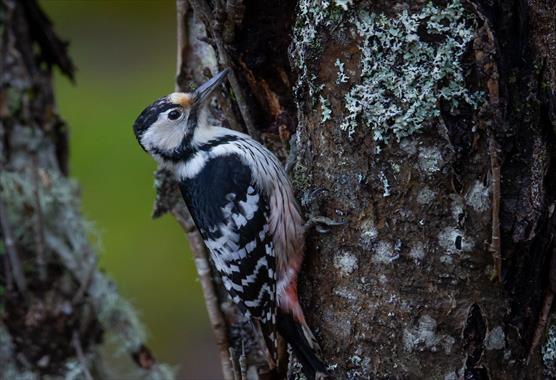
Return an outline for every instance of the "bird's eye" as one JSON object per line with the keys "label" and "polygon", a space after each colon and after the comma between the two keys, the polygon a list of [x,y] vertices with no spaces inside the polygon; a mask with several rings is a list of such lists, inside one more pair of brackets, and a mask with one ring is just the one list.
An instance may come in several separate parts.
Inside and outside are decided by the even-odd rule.
{"label": "bird's eye", "polygon": [[172,111],[168,113],[168,119],[174,121],[172,120],[176,120],[181,116],[181,112],[177,110],[172,110]]}

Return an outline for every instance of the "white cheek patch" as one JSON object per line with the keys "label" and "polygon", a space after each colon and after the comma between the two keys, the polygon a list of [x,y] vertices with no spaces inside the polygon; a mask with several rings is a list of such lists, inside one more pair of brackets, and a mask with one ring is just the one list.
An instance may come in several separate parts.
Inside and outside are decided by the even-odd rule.
{"label": "white cheek patch", "polygon": [[164,151],[173,151],[180,145],[186,132],[187,126],[187,118],[178,123],[173,123],[166,120],[165,121],[166,113],[159,115],[159,119],[148,128],[142,136],[141,141],[144,146],[148,148],[153,148]]}

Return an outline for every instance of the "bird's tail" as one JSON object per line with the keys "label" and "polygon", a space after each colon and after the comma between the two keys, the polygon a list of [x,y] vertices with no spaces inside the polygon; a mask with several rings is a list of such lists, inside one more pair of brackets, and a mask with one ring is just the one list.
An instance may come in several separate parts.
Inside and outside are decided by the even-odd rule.
{"label": "bird's tail", "polygon": [[312,333],[306,323],[301,323],[295,320],[292,314],[288,313],[280,312],[277,319],[277,327],[279,332],[285,339],[292,348],[296,357],[302,365],[302,371],[308,380],[312,380],[325,379],[327,371],[326,366],[318,356],[317,353],[320,349]]}

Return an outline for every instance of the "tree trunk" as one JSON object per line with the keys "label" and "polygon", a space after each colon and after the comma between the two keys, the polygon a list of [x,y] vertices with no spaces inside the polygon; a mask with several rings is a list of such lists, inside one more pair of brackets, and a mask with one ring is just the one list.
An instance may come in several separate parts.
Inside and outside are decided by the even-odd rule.
{"label": "tree trunk", "polygon": [[[181,89],[205,78],[205,70],[231,65],[235,74],[230,90],[243,93],[230,104],[222,98],[222,113],[231,126],[246,124],[283,159],[290,147],[295,161],[292,177],[305,212],[345,221],[346,225],[332,228],[328,234],[310,233],[300,287],[304,309],[323,349],[323,356],[338,378],[433,378],[456,379],[556,377],[556,328],[548,315],[556,286],[555,217],[556,45],[556,4],[552,1],[469,1],[423,2],[335,0],[215,1],[212,7],[203,1],[190,0],[194,13],[178,19],[184,33],[179,48],[183,59],[177,79]],[[232,346],[238,338],[228,322],[227,335]]]}
{"label": "tree trunk", "polygon": [[154,379],[168,379],[174,376],[166,366],[158,364],[144,343],[145,335],[132,306],[119,296],[114,285],[96,268],[97,256],[87,239],[88,228],[80,213],[79,187],[68,177],[68,162],[67,127],[57,114],[52,88],[52,67],[57,65],[68,78],[73,79],[73,66],[66,52],[66,44],[55,35],[49,20],[34,0],[0,0],[0,379],[78,378],[83,379],[118,377],[103,363],[98,346],[107,337],[114,337],[117,349],[130,355],[141,369],[134,375]]}

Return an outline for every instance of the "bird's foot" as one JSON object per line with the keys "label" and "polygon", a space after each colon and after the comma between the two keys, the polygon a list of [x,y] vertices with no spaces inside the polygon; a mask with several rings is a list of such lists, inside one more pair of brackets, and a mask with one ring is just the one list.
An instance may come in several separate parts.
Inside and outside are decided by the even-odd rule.
{"label": "bird's foot", "polygon": [[310,216],[304,226],[304,229],[306,232],[313,228],[320,233],[327,233],[331,230],[326,227],[333,227],[340,226],[346,224],[346,221],[337,221],[327,217],[321,216]]}
{"label": "bird's foot", "polygon": [[346,224],[346,221],[339,221],[320,215],[319,206],[323,198],[327,192],[325,189],[320,188],[316,188],[304,193],[301,200],[301,204],[309,209],[306,212],[308,219],[304,226],[305,232],[307,232],[313,228],[320,233],[327,233],[331,229],[327,227],[334,227]]}

